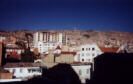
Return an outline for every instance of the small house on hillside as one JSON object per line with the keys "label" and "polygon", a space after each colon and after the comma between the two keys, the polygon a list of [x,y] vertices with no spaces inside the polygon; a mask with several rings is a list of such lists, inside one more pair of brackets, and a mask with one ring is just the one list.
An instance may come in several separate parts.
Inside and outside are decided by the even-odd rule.
{"label": "small house on hillside", "polygon": [[12,73],[13,73],[14,78],[29,78],[34,76],[38,76],[42,75],[42,73],[41,64],[39,63],[7,63],[4,67],[4,69]]}

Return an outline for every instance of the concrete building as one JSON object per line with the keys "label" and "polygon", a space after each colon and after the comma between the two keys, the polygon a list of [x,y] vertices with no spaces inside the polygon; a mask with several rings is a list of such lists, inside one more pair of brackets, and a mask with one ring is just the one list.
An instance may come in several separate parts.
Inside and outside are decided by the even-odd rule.
{"label": "concrete building", "polygon": [[13,76],[16,78],[28,78],[36,76],[38,76],[42,75],[42,71],[41,67],[40,69],[41,65],[40,63],[6,63],[8,64],[4,65],[4,69],[10,72],[11,73],[13,73]]}
{"label": "concrete building", "polygon": [[23,48],[13,47],[6,47],[6,51],[5,58],[11,59],[10,58],[21,60],[21,54],[24,53],[24,49]]}
{"label": "concrete building", "polygon": [[12,77],[13,74],[6,70],[4,70],[1,66],[0,69],[0,79],[12,79],[13,75]]}
{"label": "concrete building", "polygon": [[76,62],[93,62],[93,59],[97,56],[103,53],[99,48],[97,44],[85,44],[87,45],[83,45],[79,46],[79,51],[77,51],[77,53],[74,59]]}
{"label": "concrete building", "polygon": [[16,38],[12,36],[6,37],[4,37],[0,36],[0,42],[3,42],[3,44],[16,44],[14,43],[18,40]]}
{"label": "concrete building", "polygon": [[47,52],[52,49],[54,50],[57,46],[60,46],[61,48],[62,44],[63,43],[58,43],[50,42],[46,43],[40,42],[36,42],[34,46],[34,48],[37,48],[38,49],[38,53],[41,53],[42,54]]}
{"label": "concrete building", "polygon": [[75,63],[71,64],[72,67],[79,77],[81,81],[81,83],[85,84],[87,79],[89,80],[91,77],[91,64],[87,63]]}
{"label": "concrete building", "polygon": [[62,39],[63,37],[62,33],[58,33],[44,32],[38,32],[34,33],[33,37],[34,35],[34,42],[40,42],[38,41],[45,42],[58,42],[62,43]]}
{"label": "concrete building", "polygon": [[[35,32],[33,36],[35,37],[33,37],[34,41],[33,39],[34,48],[37,48],[39,53],[43,54],[44,53],[48,52],[49,50],[50,48],[50,50],[53,49],[53,50],[59,45],[61,48],[62,46],[62,45],[67,43],[67,39],[65,39],[64,38],[62,34],[63,33],[58,33],[44,32],[36,32],[36,34]],[[64,37],[66,38],[66,36]]]}
{"label": "concrete building", "polygon": [[0,42],[2,42],[7,38],[5,37],[0,36]]}
{"label": "concrete building", "polygon": [[60,63],[66,63],[70,64],[74,62],[74,57],[76,54],[76,52],[62,52],[59,54],[55,54],[55,58],[56,56],[55,61],[55,62]]}

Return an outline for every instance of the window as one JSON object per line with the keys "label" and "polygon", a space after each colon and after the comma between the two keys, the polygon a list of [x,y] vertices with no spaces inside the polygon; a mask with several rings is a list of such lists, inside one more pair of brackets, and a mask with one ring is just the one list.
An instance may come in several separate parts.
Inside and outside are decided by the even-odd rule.
{"label": "window", "polygon": [[84,59],[82,59],[82,62],[84,62]]}
{"label": "window", "polygon": [[94,49],[96,48],[92,48],[92,51],[96,50]]}
{"label": "window", "polygon": [[89,69],[86,69],[86,74],[89,74]]}
{"label": "window", "polygon": [[23,69],[20,69],[20,73],[23,73]]}
{"label": "window", "polygon": [[82,51],[84,51],[84,48],[82,48]]}
{"label": "window", "polygon": [[88,49],[90,48],[86,48],[86,51],[90,50]]}
{"label": "window", "polygon": [[82,73],[80,69],[79,71],[79,75],[82,75]]}
{"label": "window", "polygon": [[28,69],[28,71],[30,74],[32,70],[30,69]]}

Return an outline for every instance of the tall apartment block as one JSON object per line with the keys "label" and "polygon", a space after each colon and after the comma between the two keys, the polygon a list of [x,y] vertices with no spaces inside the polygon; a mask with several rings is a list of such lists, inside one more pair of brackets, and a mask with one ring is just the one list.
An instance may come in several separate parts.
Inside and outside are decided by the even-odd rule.
{"label": "tall apartment block", "polygon": [[38,32],[34,33],[33,37],[34,35],[33,40],[34,48],[38,48],[38,52],[42,53],[46,52],[51,49],[55,49],[59,44],[60,48],[62,45],[66,45],[67,43],[67,36],[62,34],[63,33],[58,33],[44,32]]}
{"label": "tall apartment block", "polygon": [[56,42],[63,43],[65,46],[67,43],[67,36],[62,34],[63,33],[57,33],[43,32],[38,32],[34,33],[34,42],[40,42],[38,41],[46,43],[49,42]]}

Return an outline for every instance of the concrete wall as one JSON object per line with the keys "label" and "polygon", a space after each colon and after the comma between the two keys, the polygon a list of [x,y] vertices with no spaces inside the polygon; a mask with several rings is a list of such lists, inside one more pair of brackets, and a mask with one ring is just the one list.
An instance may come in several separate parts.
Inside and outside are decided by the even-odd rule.
{"label": "concrete wall", "polygon": [[73,63],[74,61],[74,56],[71,54],[61,54],[60,56],[56,57],[55,61],[59,63]]}
{"label": "concrete wall", "polygon": [[50,54],[46,56],[42,59],[44,63],[54,63],[54,55],[52,54]]}
{"label": "concrete wall", "polygon": [[79,77],[81,81],[81,83],[85,83],[86,81],[86,79],[90,79],[91,71],[90,73],[91,65],[72,65],[72,67]]}

